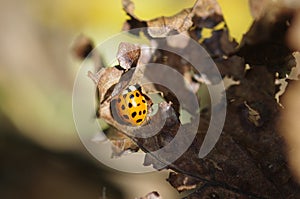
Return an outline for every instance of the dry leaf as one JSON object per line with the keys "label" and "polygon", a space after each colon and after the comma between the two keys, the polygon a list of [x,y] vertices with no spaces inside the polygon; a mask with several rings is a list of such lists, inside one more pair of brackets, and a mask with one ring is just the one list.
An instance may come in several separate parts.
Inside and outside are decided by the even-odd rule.
{"label": "dry leaf", "polygon": [[274,72],[278,72],[280,78],[284,78],[288,74],[290,73],[292,67],[296,66],[295,60],[292,54],[292,50],[287,47],[286,40],[286,36],[289,25],[294,15],[294,11],[290,9],[277,5],[273,7],[268,7],[268,12],[261,18],[253,23],[250,29],[243,38],[238,51],[237,54],[245,59],[245,63],[252,65],[264,65],[268,66],[268,69]]}
{"label": "dry leaf", "polygon": [[119,45],[118,51],[117,53],[117,57],[119,64],[123,69],[127,70],[133,67],[136,67],[137,63],[141,53],[141,50],[139,46],[133,44],[121,42]]}
{"label": "dry leaf", "polygon": [[189,9],[185,9],[180,12],[170,17],[161,17],[147,21],[148,31],[149,35],[154,38],[166,37],[172,33],[172,31],[175,31],[179,33],[187,30],[191,27],[193,23],[192,23],[190,14],[191,10]]}
{"label": "dry leaf", "polygon": [[206,19],[207,17],[215,15],[222,15],[222,13],[221,8],[216,0],[197,0],[193,8],[193,12],[194,12],[196,16]]}
{"label": "dry leaf", "polygon": [[[175,173],[170,174],[168,181],[179,191],[189,190],[195,188],[195,192],[186,198],[300,198],[300,190],[290,173],[284,151],[284,144],[276,124],[280,115],[281,107],[276,101],[275,96],[278,89],[275,81],[289,73],[295,63],[292,51],[285,43],[286,34],[294,13],[289,9],[278,7],[269,7],[265,14],[257,20],[246,34],[240,46],[231,39],[219,6],[215,1],[198,1],[192,9],[184,10],[172,17],[163,17],[148,21],[146,25],[154,24],[160,28],[149,38],[156,41],[157,47],[166,46],[173,50],[177,48],[170,42],[153,39],[153,37],[159,37],[168,35],[174,31],[179,32],[187,28],[189,33],[201,45],[205,47],[219,68],[223,77],[229,76],[236,80],[239,80],[239,84],[230,86],[226,91],[226,95],[228,104],[226,120],[223,132],[213,150],[204,158],[200,159],[198,153],[207,131],[211,117],[210,110],[201,112],[201,119],[196,130],[197,134],[192,143],[183,151],[186,139],[192,135],[194,126],[193,121],[184,125],[180,125],[179,114],[180,107],[188,106],[188,104],[180,104],[176,96],[166,87],[154,85],[157,91],[161,91],[166,102],[160,103],[157,113],[150,117],[149,124],[138,128],[131,128],[117,123],[110,114],[101,114],[102,118],[121,132],[131,138],[146,155],[144,165],[151,165],[158,170],[165,169],[172,169]],[[98,83],[99,90],[109,94],[108,89],[115,85],[110,95],[114,96],[121,92],[128,84],[140,81],[142,76],[150,79],[163,74],[163,78],[168,78],[161,68],[153,74],[147,72],[148,66],[143,67],[137,63],[136,67],[132,68],[132,63],[139,58],[122,52],[125,57],[123,67],[130,70],[115,76],[117,81],[109,81],[109,77],[114,70],[99,73],[109,82],[105,89]],[[150,60],[154,63],[163,64],[175,69],[184,76],[193,71],[193,67],[176,54],[157,49]],[[127,12],[132,18],[127,21],[129,29],[144,26],[146,22],[139,20],[132,14],[132,10]],[[224,22],[224,28],[212,31],[212,37],[202,39],[202,31],[203,27],[213,29],[216,25]],[[176,146],[165,149],[177,135],[180,128],[184,131],[185,135]],[[100,109],[106,113],[110,113],[110,99],[103,97]],[[200,72],[209,77],[215,76],[208,65],[204,64]],[[186,96],[194,93],[187,89],[183,89],[180,93]],[[189,47],[189,43],[181,47],[182,52]],[[218,84],[220,80],[210,79],[212,84]],[[193,29],[191,28],[189,16],[193,18]],[[187,55],[193,56],[194,51],[190,50]],[[180,154],[179,158],[173,159],[174,154]],[[157,153],[160,149],[164,149],[166,153]],[[190,77],[189,85],[194,79]],[[179,80],[180,85],[186,84]],[[185,26],[186,18],[189,23]],[[191,113],[195,111],[187,108]],[[245,68],[248,63],[249,68]],[[150,133],[158,132],[154,135]]]}
{"label": "dry leaf", "polygon": [[111,141],[112,145],[112,151],[113,149],[112,157],[119,157],[125,153],[128,152],[137,152],[139,149],[137,145],[128,137],[123,134],[123,133],[112,127],[111,126],[108,130],[108,131],[106,134],[107,138]]}
{"label": "dry leaf", "polygon": [[97,86],[99,91],[99,100],[101,104],[112,92],[111,88],[117,84],[120,79],[123,72],[115,67],[109,67],[107,68],[103,68],[100,70],[95,74],[94,74],[91,72],[89,72],[89,76],[94,82]]}

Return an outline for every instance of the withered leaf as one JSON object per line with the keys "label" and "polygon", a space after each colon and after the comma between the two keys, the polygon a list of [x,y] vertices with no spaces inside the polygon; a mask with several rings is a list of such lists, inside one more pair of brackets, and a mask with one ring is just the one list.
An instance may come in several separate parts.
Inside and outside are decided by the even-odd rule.
{"label": "withered leaf", "polygon": [[194,12],[196,16],[203,18],[208,18],[206,17],[212,16],[216,14],[217,15],[222,15],[222,13],[221,8],[216,0],[197,0],[195,3],[194,7],[193,5],[193,12]]}
{"label": "withered leaf", "polygon": [[[209,18],[211,20],[205,20],[208,27],[213,26],[208,24],[211,23],[216,25],[223,20],[222,15],[221,9],[218,4],[216,0],[205,0],[203,1],[197,0],[192,8],[184,9],[172,16],[167,16],[169,17],[164,16],[153,19],[146,21],[138,19],[133,13],[133,3],[127,0],[123,0],[123,7],[127,14],[131,19],[126,21],[123,27],[123,30],[132,30],[131,33],[138,35],[140,30],[136,30],[134,29],[147,27],[147,35],[153,38],[159,38],[166,37],[175,33],[181,33],[189,30],[195,23],[193,17],[202,19],[202,22],[204,21],[203,19]],[[217,19],[217,21],[214,20]]]}
{"label": "withered leaf", "polygon": [[[126,14],[131,18],[129,19],[123,24],[123,28],[122,29],[123,31],[127,31],[134,35],[139,36],[140,34],[140,32],[142,28],[146,28],[147,26],[147,25],[146,21],[144,21],[140,20],[129,14]],[[146,33],[147,36],[147,32],[146,31],[142,31]]]}
{"label": "withered leaf", "polygon": [[128,152],[137,152],[139,149],[137,145],[128,137],[116,129],[112,127],[111,127],[106,131],[108,131],[106,134],[107,138],[111,141],[112,145],[112,151],[113,149],[112,157],[119,157],[125,153]]}
{"label": "withered leaf", "polygon": [[238,45],[236,41],[235,40],[231,41],[230,42],[229,34],[228,30],[225,28],[222,29],[213,31],[211,37],[206,39],[203,41],[203,45],[207,50],[213,57],[217,57],[228,56],[235,52],[235,49]]}
{"label": "withered leaf", "polygon": [[[230,86],[226,91],[227,103],[227,114],[224,129],[214,149],[204,158],[200,159],[198,153],[209,126],[211,117],[210,111],[202,112],[199,125],[196,129],[196,136],[194,140],[182,154],[177,152],[184,148],[186,137],[181,138],[177,146],[165,149],[177,135],[180,128],[189,136],[195,126],[192,122],[181,126],[179,118],[179,110],[182,105],[177,98],[166,88],[155,85],[156,90],[162,92],[166,101],[159,104],[158,112],[150,117],[149,124],[137,129],[123,126],[114,121],[111,115],[102,115],[103,119],[133,140],[135,144],[147,154],[143,165],[151,165],[158,170],[165,169],[173,170],[168,180],[179,192],[195,188],[195,192],[186,198],[300,198],[300,190],[289,170],[284,152],[284,144],[276,126],[281,108],[275,99],[277,89],[275,83],[277,72],[281,78],[289,73],[291,67],[295,64],[291,51],[285,43],[285,38],[289,23],[293,15],[292,10],[273,8],[268,8],[269,12],[257,20],[246,34],[240,46],[230,36],[220,9],[216,1],[198,1],[192,9],[185,10],[169,18],[163,17],[148,21],[147,26],[157,23],[158,31],[153,33],[152,37],[167,36],[172,31],[181,32],[179,24],[183,25],[188,17],[192,17],[193,25],[181,26],[190,33],[191,37],[204,46],[217,65],[223,77],[229,76],[236,80],[239,80],[239,84]],[[175,69],[183,75],[193,71],[193,67],[179,56],[160,50],[156,50],[150,62],[167,65]],[[139,63],[134,69],[131,62],[122,65],[127,68],[129,73],[121,73],[118,80],[114,82],[116,94],[132,81],[139,82],[139,76],[135,76]],[[201,41],[201,34],[202,28],[212,28],[224,21],[224,28],[212,31],[212,36]],[[132,10],[128,9],[127,12],[131,17],[130,29],[143,24],[137,17],[132,15]],[[108,98],[104,98],[102,106],[103,110],[110,112]],[[155,38],[159,49],[159,45],[165,45],[173,49],[177,47]],[[209,74],[210,68],[203,66],[201,73]],[[147,66],[140,74],[147,75]],[[180,154],[180,158],[172,159],[175,154]],[[129,59],[136,60],[135,56],[128,55]],[[155,153],[163,148],[165,153]],[[245,64],[249,64],[250,69],[246,68]],[[187,53],[193,54],[193,50]],[[159,71],[154,75],[160,75]],[[158,132],[155,136],[152,132]],[[151,75],[147,77],[151,80]]]}
{"label": "withered leaf", "polygon": [[[205,45],[222,71],[222,75],[228,75],[240,80],[240,84],[230,87],[227,92],[229,107],[224,132],[215,148],[207,157],[202,160],[198,158],[197,153],[203,139],[207,123],[201,123],[198,132],[196,139],[189,149],[177,160],[166,167],[172,169],[181,175],[188,176],[186,182],[194,180],[199,187],[196,192],[187,198],[208,198],[212,197],[229,198],[284,198],[288,197],[295,198],[299,197],[299,192],[286,164],[286,160],[283,151],[283,142],[274,125],[280,108],[274,97],[276,93],[274,70],[269,70],[268,66],[255,67],[245,72],[245,58],[248,62],[248,58],[236,53],[237,42],[231,41],[228,32],[225,27],[225,29],[214,31],[211,39],[204,40],[203,44]],[[161,159],[147,154],[145,162],[145,166],[151,164],[155,167],[160,165]],[[167,180],[176,188],[186,188],[183,180],[181,181],[173,176]],[[162,63],[173,66],[172,62],[177,59],[167,59],[173,55],[165,52],[162,57],[167,57],[162,59],[156,59],[157,63]],[[143,143],[147,146],[154,142],[155,149],[159,149],[164,142],[157,137],[155,140]],[[284,56],[289,58],[291,51],[286,51]],[[178,64],[178,71],[182,70],[183,65]],[[264,55],[267,60],[272,56]],[[283,71],[287,67],[281,64]],[[285,34],[281,34],[280,39],[282,40]],[[171,138],[170,137],[161,138],[167,140]],[[245,123],[247,120],[251,125]],[[248,106],[244,106],[246,101]],[[201,117],[209,117],[204,115]]]}
{"label": "withered leaf", "polygon": [[234,55],[233,56],[222,58],[218,58],[214,59],[215,62],[223,78],[225,76],[231,77],[234,80],[236,81],[242,78],[245,74],[245,64],[244,59],[238,56]]}
{"label": "withered leaf", "polygon": [[129,43],[121,42],[119,45],[118,51],[117,53],[117,57],[119,64],[123,69],[127,70],[131,68],[132,67],[136,67],[137,63],[141,53],[141,50],[139,46]]}
{"label": "withered leaf", "polygon": [[203,38],[202,37],[202,32],[203,28],[213,29],[214,28],[219,24],[223,22],[225,26],[225,24],[226,24],[223,17],[221,10],[221,9],[218,4],[215,0],[208,0],[202,1],[198,0],[195,4],[193,10],[195,14],[192,19],[193,23],[193,28],[189,30],[190,35],[194,40],[198,41]]}
{"label": "withered leaf", "polygon": [[243,38],[237,54],[238,55],[244,58],[246,63],[250,64],[250,66],[255,65],[266,65],[270,71],[279,73],[279,77],[282,78],[286,77],[286,75],[290,73],[292,67],[296,65],[294,58],[292,55],[292,50],[289,49],[286,43],[286,37],[288,29],[294,14],[293,10],[282,7],[281,8],[277,6],[269,7],[265,15],[264,15],[258,20],[253,23],[249,31],[245,34]]}
{"label": "withered leaf", "polygon": [[97,86],[99,91],[99,101],[102,102],[105,100],[106,96],[109,96],[111,93],[111,87],[118,83],[119,79],[120,79],[123,72],[115,67],[106,67],[108,68],[103,68],[100,70],[95,74],[94,74],[91,72],[89,72],[89,76],[94,82]]}
{"label": "withered leaf", "polygon": [[211,15],[208,15],[210,16],[203,18],[205,17],[199,17],[197,16],[193,17],[193,24],[198,28],[209,28],[211,29],[218,25],[220,23],[224,21],[224,20],[223,16],[215,13]]}
{"label": "withered leaf", "polygon": [[185,9],[171,17],[161,17],[147,21],[148,31],[149,35],[154,38],[166,37],[166,36],[170,35],[172,31],[182,32],[187,30],[192,26],[191,15],[190,16],[191,10],[189,9]]}

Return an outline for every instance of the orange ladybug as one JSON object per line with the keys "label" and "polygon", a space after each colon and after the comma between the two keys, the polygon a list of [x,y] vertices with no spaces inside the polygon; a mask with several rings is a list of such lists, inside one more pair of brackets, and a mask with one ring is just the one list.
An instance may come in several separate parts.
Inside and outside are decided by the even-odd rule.
{"label": "orange ladybug", "polygon": [[141,91],[140,87],[137,83],[136,85],[132,85],[125,89],[116,99],[115,106],[118,117],[121,121],[123,123],[128,124],[134,126],[138,126],[142,124],[145,120],[147,116],[148,109],[147,104],[147,102],[144,96]]}

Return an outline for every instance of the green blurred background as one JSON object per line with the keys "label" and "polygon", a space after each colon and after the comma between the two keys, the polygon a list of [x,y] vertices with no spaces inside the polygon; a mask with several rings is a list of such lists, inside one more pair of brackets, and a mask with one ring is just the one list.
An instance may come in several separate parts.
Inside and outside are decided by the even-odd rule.
{"label": "green blurred background", "polygon": [[[127,17],[121,6],[121,1],[87,0],[72,1],[68,0],[46,0],[42,1],[34,0],[1,0],[0,5],[0,108],[0,146],[1,150],[0,181],[0,198],[122,198],[129,199],[144,195],[154,190],[159,191],[164,198],[179,198],[178,194],[164,180],[167,176],[167,172],[153,173],[142,175],[121,173],[105,167],[91,157],[80,141],[76,131],[72,115],[72,90],[77,71],[82,63],[71,56],[71,47],[75,37],[82,33],[90,37],[98,44],[115,34],[120,32]],[[232,36],[240,41],[243,33],[247,31],[252,21],[247,0],[221,0],[220,3]],[[163,0],[141,1],[135,0],[135,12],[138,17],[145,20],[161,16],[170,16],[194,4],[193,0]]]}

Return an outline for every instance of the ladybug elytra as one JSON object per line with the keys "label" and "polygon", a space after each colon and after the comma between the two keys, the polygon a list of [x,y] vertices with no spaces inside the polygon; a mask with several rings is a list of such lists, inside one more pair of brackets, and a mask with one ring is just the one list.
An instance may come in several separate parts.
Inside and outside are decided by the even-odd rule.
{"label": "ladybug elytra", "polygon": [[138,126],[142,124],[145,120],[147,116],[147,102],[141,91],[139,90],[140,86],[138,85],[131,85],[122,92],[117,98],[115,103],[116,105],[116,111],[120,120],[124,123],[127,124],[134,126]]}

